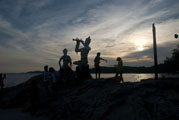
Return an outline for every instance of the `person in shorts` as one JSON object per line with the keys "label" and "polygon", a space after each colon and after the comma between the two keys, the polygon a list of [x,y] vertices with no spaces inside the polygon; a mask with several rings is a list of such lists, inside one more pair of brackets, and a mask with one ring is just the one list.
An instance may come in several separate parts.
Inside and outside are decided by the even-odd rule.
{"label": "person in shorts", "polygon": [[[101,71],[100,66],[100,61],[102,60],[106,62],[108,61],[100,57],[101,53],[99,52],[98,52],[96,58],[95,56],[94,63],[95,69],[96,79],[101,79],[100,78]],[[98,78],[97,77],[98,75]]]}

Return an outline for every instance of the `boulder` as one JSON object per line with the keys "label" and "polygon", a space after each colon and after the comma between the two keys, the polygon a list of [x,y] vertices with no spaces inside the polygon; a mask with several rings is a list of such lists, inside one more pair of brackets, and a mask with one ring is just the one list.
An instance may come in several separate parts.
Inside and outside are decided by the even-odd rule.
{"label": "boulder", "polygon": [[[168,78],[156,80],[153,79],[143,80],[141,82],[131,83],[129,82],[120,84],[122,83],[114,80],[114,78],[104,79],[98,80],[90,79],[86,80],[83,84],[78,86],[74,85],[69,87],[58,89],[58,93],[54,95],[51,91],[51,96],[46,96],[44,91],[43,82],[42,83],[43,76],[39,75],[32,78],[26,82],[22,84],[10,88],[6,88],[3,94],[0,99],[0,108],[15,108],[20,107],[28,112],[32,112],[36,115],[42,115],[48,117],[49,120],[113,120],[170,120],[177,120],[179,117],[179,90],[178,92],[179,84],[179,80],[177,79]],[[37,81],[38,94],[37,101],[31,103],[32,97],[31,88],[31,84],[33,80]]]}

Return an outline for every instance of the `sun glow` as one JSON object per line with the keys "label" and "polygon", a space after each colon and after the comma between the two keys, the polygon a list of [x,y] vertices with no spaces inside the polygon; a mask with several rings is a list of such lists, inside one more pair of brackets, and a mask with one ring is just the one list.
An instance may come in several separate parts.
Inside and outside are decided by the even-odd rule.
{"label": "sun glow", "polygon": [[142,46],[138,46],[137,50],[139,51],[143,51],[144,50],[144,46],[140,45]]}
{"label": "sun glow", "polygon": [[136,40],[135,43],[137,51],[143,51],[144,50],[147,43],[146,40]]}

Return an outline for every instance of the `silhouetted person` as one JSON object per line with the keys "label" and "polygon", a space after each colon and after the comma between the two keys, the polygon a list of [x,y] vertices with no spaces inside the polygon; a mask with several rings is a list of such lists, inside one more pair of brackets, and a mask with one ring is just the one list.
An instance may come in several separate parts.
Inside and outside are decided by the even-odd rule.
{"label": "silhouetted person", "polygon": [[[63,54],[65,54],[60,58],[59,63],[60,68],[66,69],[65,70],[72,65],[71,57],[67,55],[68,51],[66,48],[63,50]],[[63,66],[61,65],[61,61],[63,61]],[[69,65],[70,63],[70,66]]]}
{"label": "silhouetted person", "polygon": [[0,81],[1,91],[3,91],[4,87],[4,78],[2,74],[0,74]]}
{"label": "silhouetted person", "polygon": [[108,61],[100,57],[100,54],[102,53],[98,52],[96,57],[95,57],[94,61],[95,65],[94,63],[95,69],[96,78],[97,80],[97,76],[98,74],[98,79],[100,79],[101,70],[100,67],[100,60],[102,60],[106,62]]}
{"label": "silhouetted person", "polygon": [[50,92],[49,91],[49,87],[48,89],[50,77],[50,72],[48,70],[48,66],[44,66],[44,77],[43,81],[45,89],[46,95],[48,96]]}
{"label": "silhouetted person", "polygon": [[52,67],[51,68],[50,66],[49,71],[51,74],[51,78],[52,82],[51,80],[52,84],[52,88],[51,86],[53,92],[56,94],[57,94],[57,77],[55,69]]}
{"label": "silhouetted person", "polygon": [[117,59],[118,63],[116,66],[117,68],[116,69],[116,73],[115,78],[117,79],[119,74],[120,74],[120,78],[119,76],[120,79],[120,83],[121,81],[123,84],[123,81],[124,83],[122,74],[123,66],[123,62],[121,58],[119,57],[117,57],[116,61]]}
{"label": "silhouetted person", "polygon": [[[73,63],[77,65],[77,66],[76,70],[77,74],[79,80],[83,80],[86,79],[91,78],[90,71],[89,72],[88,58],[88,54],[91,49],[89,45],[91,41],[91,38],[90,37],[86,38],[85,43],[84,41],[77,38],[78,39],[73,39],[73,41],[76,41],[75,53],[76,51],[77,53],[80,52],[81,58],[81,60],[80,61],[76,61]],[[80,42],[83,46],[81,49],[80,46]]]}

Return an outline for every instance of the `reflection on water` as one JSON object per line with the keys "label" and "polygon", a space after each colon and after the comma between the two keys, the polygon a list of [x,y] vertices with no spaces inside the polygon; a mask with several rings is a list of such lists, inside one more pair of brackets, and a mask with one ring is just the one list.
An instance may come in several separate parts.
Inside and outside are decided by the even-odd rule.
{"label": "reflection on water", "polygon": [[[142,79],[154,78],[154,74],[123,74],[124,83],[125,82],[137,82],[141,80]],[[101,78],[110,78],[115,76],[115,74],[101,74]],[[92,77],[95,78],[95,74],[92,74]]]}
{"label": "reflection on water", "polygon": [[[123,74],[124,83],[125,82],[138,82],[143,79],[154,78],[155,75],[153,74],[132,74],[128,73],[130,74]],[[170,78],[173,77],[179,77],[178,75],[170,74],[159,74],[159,78],[164,77],[162,78],[167,77],[165,78],[170,77]],[[115,74],[101,74],[101,78],[110,78],[115,76]],[[95,78],[95,74],[92,74],[92,77]]]}
{"label": "reflection on water", "polygon": [[[21,74],[7,74],[7,77],[5,81],[4,80],[5,86],[6,87],[16,86],[18,84],[22,83],[26,81],[32,77],[37,75],[40,73],[23,73]],[[125,82],[137,82],[143,79],[154,78],[154,74],[123,74],[124,83]],[[115,74],[101,74],[101,78],[110,78],[115,76]],[[179,76],[178,76],[171,74],[159,74],[159,77],[179,77]],[[91,74],[93,78],[95,78],[95,74]]]}

